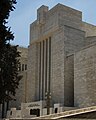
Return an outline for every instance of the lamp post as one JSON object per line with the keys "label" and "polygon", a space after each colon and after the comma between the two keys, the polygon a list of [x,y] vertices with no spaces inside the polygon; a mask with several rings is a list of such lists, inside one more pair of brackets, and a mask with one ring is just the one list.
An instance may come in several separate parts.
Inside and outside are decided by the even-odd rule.
{"label": "lamp post", "polygon": [[45,94],[45,98],[47,107],[47,115],[51,114],[50,113],[50,106],[51,94],[48,90]]}

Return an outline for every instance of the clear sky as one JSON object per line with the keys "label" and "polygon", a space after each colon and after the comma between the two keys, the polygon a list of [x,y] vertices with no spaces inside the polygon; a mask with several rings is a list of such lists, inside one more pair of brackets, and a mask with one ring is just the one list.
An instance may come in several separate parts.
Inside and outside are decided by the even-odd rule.
{"label": "clear sky", "polygon": [[82,11],[83,17],[83,21],[96,25],[96,0],[17,0],[17,3],[15,7],[16,7],[15,11],[10,14],[10,16],[8,25],[11,26],[11,30],[14,32],[15,38],[14,42],[11,43],[13,44],[27,47],[29,44],[29,27],[32,22],[36,19],[37,15],[37,10],[41,5],[45,5],[49,6],[49,10],[50,9],[54,6],[59,3],[61,3],[68,6],[76,9]]}

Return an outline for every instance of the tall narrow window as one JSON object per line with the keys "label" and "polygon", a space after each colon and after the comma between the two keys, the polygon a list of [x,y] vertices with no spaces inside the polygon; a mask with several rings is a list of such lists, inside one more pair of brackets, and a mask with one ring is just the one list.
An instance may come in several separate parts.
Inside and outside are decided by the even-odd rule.
{"label": "tall narrow window", "polygon": [[27,64],[25,64],[25,70],[27,70]]}
{"label": "tall narrow window", "polygon": [[59,112],[58,111],[58,108],[55,108],[55,113]]}
{"label": "tall narrow window", "polygon": [[41,41],[40,43],[40,56],[38,57],[40,57],[39,70],[39,99],[40,101],[40,96],[41,84]]}
{"label": "tall narrow window", "polygon": [[33,111],[34,110],[30,109],[30,115],[33,115]]}
{"label": "tall narrow window", "polygon": [[24,64],[22,64],[22,71],[24,71]]}
{"label": "tall narrow window", "polygon": [[46,64],[45,71],[45,94],[47,91],[47,65],[48,67],[47,63],[48,59],[47,61],[48,57],[47,58],[48,53],[48,39],[46,39],[46,60],[45,64],[46,62],[45,66]]}
{"label": "tall narrow window", "polygon": [[48,87],[49,86],[48,90],[50,93],[50,87],[51,83],[50,85],[51,77],[51,37],[49,37],[49,83]]}
{"label": "tall narrow window", "polygon": [[11,110],[10,115],[12,115],[12,111]]}
{"label": "tall narrow window", "polygon": [[42,48],[43,46],[42,55],[43,53],[42,58],[43,56],[42,61],[42,101],[44,97],[44,39],[43,41],[43,45]]}

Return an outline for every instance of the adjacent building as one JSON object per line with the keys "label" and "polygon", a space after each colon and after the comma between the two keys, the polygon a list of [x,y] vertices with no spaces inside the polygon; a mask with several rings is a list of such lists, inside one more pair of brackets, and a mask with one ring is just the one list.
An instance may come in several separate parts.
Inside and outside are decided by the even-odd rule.
{"label": "adjacent building", "polygon": [[19,51],[21,56],[20,59],[20,64],[18,70],[19,74],[23,77],[22,78],[19,83],[18,89],[16,91],[16,95],[14,100],[12,101],[10,101],[9,108],[10,110],[10,108],[14,108],[14,107],[18,109],[22,108],[21,107],[21,103],[25,103],[26,101],[26,96],[27,82],[27,68],[28,54],[28,48],[22,47],[18,47],[18,51]]}

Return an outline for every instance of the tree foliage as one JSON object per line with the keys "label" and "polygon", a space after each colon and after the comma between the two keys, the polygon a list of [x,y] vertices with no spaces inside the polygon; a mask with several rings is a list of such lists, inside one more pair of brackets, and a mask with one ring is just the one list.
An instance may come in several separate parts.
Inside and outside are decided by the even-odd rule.
{"label": "tree foliage", "polygon": [[13,99],[14,99],[16,88],[18,88],[19,82],[19,81],[21,78],[22,77],[18,75],[18,69],[20,53],[17,50],[17,46],[12,46],[10,43],[10,41],[14,40],[14,36],[12,32],[10,27],[7,26],[9,15],[10,17],[10,13],[12,10],[13,12],[15,8],[14,5],[16,4],[16,0],[0,0],[0,103],[4,103],[4,101],[9,101]]}

